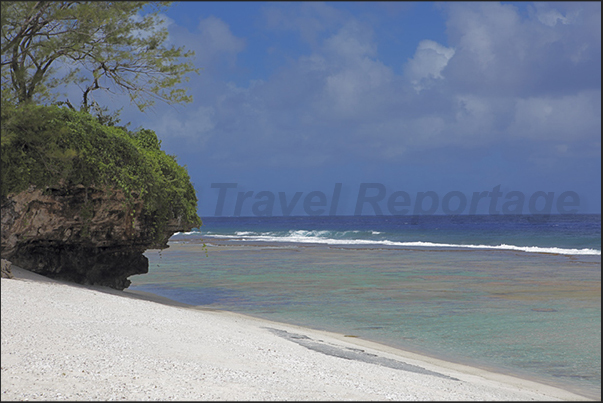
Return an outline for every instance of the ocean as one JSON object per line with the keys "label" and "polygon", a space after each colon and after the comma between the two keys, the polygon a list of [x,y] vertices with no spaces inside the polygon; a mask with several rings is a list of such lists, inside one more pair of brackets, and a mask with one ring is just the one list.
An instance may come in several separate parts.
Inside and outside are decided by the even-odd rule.
{"label": "ocean", "polygon": [[206,217],[200,229],[173,235],[168,249],[147,251],[150,273],[131,277],[130,289],[151,292],[181,302],[242,313],[271,320],[340,333],[439,358],[525,378],[560,387],[593,398],[601,398],[601,215],[485,215],[237,217]]}

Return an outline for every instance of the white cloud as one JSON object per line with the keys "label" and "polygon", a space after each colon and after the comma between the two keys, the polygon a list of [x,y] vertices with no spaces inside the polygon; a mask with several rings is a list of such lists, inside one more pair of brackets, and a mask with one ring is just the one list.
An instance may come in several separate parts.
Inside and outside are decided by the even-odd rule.
{"label": "white cloud", "polygon": [[553,27],[559,22],[566,25],[569,24],[574,23],[578,20],[579,11],[576,10],[568,12],[565,17],[561,12],[554,8],[551,8],[551,5],[546,3],[538,3],[540,2],[534,4],[536,11],[536,16],[539,21],[546,26]]}
{"label": "white cloud", "polygon": [[338,56],[348,60],[352,60],[365,57],[374,57],[376,54],[376,46],[372,39],[372,30],[367,26],[362,24],[355,20],[351,20],[344,25],[338,32],[325,40],[324,48],[325,53]]}
{"label": "white cloud", "polygon": [[168,43],[177,47],[183,47],[188,51],[192,50],[196,53],[193,59],[195,66],[202,69],[201,78],[195,79],[195,83],[204,82],[209,75],[226,71],[232,71],[236,66],[238,54],[246,48],[246,38],[238,37],[231,31],[230,26],[221,19],[214,16],[209,16],[205,18],[200,18],[196,28],[191,31],[183,27],[174,24],[170,25]]}
{"label": "white cloud", "polygon": [[229,26],[225,22],[218,18],[213,16],[208,17],[200,20],[198,27],[200,33],[194,37],[197,58],[204,64],[208,64],[218,57],[226,57],[230,65],[233,66],[236,60],[236,55],[245,48],[246,42],[245,38],[239,38],[232,34]]}
{"label": "white cloud", "polygon": [[456,59],[452,61],[451,66],[458,66],[458,74],[473,79],[484,77],[488,80],[496,79],[499,71],[498,66],[504,65],[508,62],[516,63],[516,59],[521,59],[526,56],[525,41],[525,33],[515,7],[493,3],[461,4],[448,4],[448,17],[447,25],[449,36],[449,41],[456,49]]}
{"label": "white cloud", "polygon": [[352,19],[342,26],[336,33],[325,39],[319,55],[312,55],[314,60],[322,60],[323,76],[317,89],[321,94],[317,107],[323,117],[330,119],[337,118],[349,119],[369,116],[380,103],[381,96],[394,78],[392,70],[380,61],[375,59],[376,53],[376,45],[373,39],[373,31],[369,27]]}
{"label": "white cloud", "polygon": [[374,109],[368,103],[373,99],[372,94],[380,97],[388,83],[392,80],[392,71],[380,62],[365,58],[356,62],[339,71],[333,73],[326,77],[324,91],[325,96],[323,104],[327,104],[331,108],[325,110],[340,118],[366,116],[365,111]]}
{"label": "white cloud", "polygon": [[430,40],[424,40],[419,43],[413,59],[410,60],[405,67],[405,72],[407,76],[411,81],[416,91],[419,92],[423,89],[431,85],[435,79],[443,79],[442,72],[447,65],[449,60],[453,57],[455,52],[453,48],[448,48]]}
{"label": "white cloud", "polygon": [[327,4],[319,2],[305,2],[296,4],[294,7],[284,7],[276,3],[268,3],[271,5],[264,9],[264,25],[266,29],[273,30],[297,31],[304,42],[314,46],[318,44],[320,35],[334,29],[347,19],[343,12]]}
{"label": "white cloud", "polygon": [[467,143],[470,141],[474,143],[481,143],[491,141],[493,136],[497,131],[495,127],[496,116],[496,112],[490,99],[469,94],[456,95],[455,131],[460,138],[464,139],[462,143]]}
{"label": "white cloud", "polygon": [[212,135],[212,130],[216,127],[215,118],[215,111],[213,107],[209,107],[199,106],[193,114],[188,116],[183,116],[183,114],[175,112],[169,113],[167,119],[162,119],[160,128],[157,129],[171,137],[180,138],[187,138],[187,140],[197,144],[204,145]]}
{"label": "white cloud", "polygon": [[[594,72],[600,69],[600,37],[595,37],[597,31],[600,35],[600,4],[578,3],[574,5],[559,5],[569,9],[561,12],[549,5],[538,3],[527,18],[521,17],[516,7],[510,4],[486,3],[446,3],[448,18],[447,25],[450,45],[457,51],[446,68],[447,79],[466,91],[479,92],[490,95],[497,94],[506,96],[516,94],[524,95],[536,91],[562,91],[567,80],[560,79],[562,70],[570,69],[569,63]],[[573,73],[580,75],[572,80],[594,83],[593,77],[582,73]]]}
{"label": "white cloud", "polygon": [[[273,30],[295,29],[311,47],[268,77],[253,81],[249,85],[229,83],[216,79],[217,74],[203,72],[193,95],[201,107],[189,108],[182,118],[168,114],[162,127],[163,135],[179,139],[199,139],[214,159],[242,165],[251,160],[259,164],[280,166],[319,165],[340,158],[403,160],[417,155],[417,151],[447,147],[459,149],[512,145],[534,153],[550,150],[556,156],[571,154],[579,142],[593,144],[600,140],[600,80],[587,72],[600,73],[600,39],[593,37],[600,29],[600,12],[597,26],[596,13],[554,6],[563,18],[544,17],[552,8],[537,10],[526,18],[513,6],[494,3],[466,4],[446,4],[449,40],[445,45],[431,40],[420,40],[413,56],[404,67],[403,75],[398,74],[381,59],[375,31],[369,24],[344,15],[327,5],[292,5],[297,12],[270,6],[266,15]],[[232,62],[245,46],[245,39],[236,37],[225,22],[215,17],[201,19],[198,36],[182,38],[194,44],[197,55],[214,67],[223,58]]]}
{"label": "white cloud", "polygon": [[514,119],[509,129],[511,136],[520,137],[544,141],[569,142],[585,139],[596,140],[592,133],[601,133],[601,95],[600,91],[583,91],[577,94],[558,97],[537,97],[521,98],[516,100]]}
{"label": "white cloud", "polygon": [[301,56],[298,61],[301,70],[312,71],[326,71],[327,67],[327,63],[325,57],[318,54],[313,54],[309,56]]}

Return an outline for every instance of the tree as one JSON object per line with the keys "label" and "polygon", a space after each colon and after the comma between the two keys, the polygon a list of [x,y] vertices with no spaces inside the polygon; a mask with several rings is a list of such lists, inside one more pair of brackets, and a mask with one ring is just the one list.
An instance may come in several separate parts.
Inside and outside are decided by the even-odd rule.
{"label": "tree", "polygon": [[[185,51],[183,47],[166,47],[167,28],[161,27],[158,14],[169,6],[169,2],[48,1],[1,1],[1,42],[2,100],[18,104],[56,102],[59,95],[56,90],[75,83],[82,90],[81,109],[88,112],[92,106],[99,107],[92,98],[92,92],[100,89],[115,93],[127,94],[132,102],[142,111],[158,99],[171,104],[191,102],[192,98],[178,85],[188,80],[187,73],[199,71],[189,62],[194,53]],[[73,108],[68,99],[64,102]]]}

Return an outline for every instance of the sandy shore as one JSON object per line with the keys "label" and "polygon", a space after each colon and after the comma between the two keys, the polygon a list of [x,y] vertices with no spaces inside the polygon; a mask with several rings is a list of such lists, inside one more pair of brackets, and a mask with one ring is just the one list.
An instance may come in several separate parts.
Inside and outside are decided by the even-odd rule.
{"label": "sandy shore", "polygon": [[360,339],[262,320],[232,313],[194,308],[149,294],[80,286],[54,281],[13,267],[16,279],[1,279],[1,378],[2,400],[588,400],[582,397],[557,388],[398,350]]}

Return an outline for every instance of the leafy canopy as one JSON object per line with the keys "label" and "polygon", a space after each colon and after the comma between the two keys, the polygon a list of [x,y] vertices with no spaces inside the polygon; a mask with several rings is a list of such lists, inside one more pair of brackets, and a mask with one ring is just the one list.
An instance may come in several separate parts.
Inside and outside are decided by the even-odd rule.
{"label": "leafy canopy", "polygon": [[[188,79],[187,73],[198,72],[188,60],[193,54],[180,48],[166,47],[167,29],[161,25],[157,15],[170,3],[160,2],[2,1],[1,6],[1,72],[2,88],[1,129],[1,198],[27,190],[31,185],[43,189],[80,185],[111,191],[117,188],[126,196],[126,210],[136,202],[143,201],[143,216],[155,223],[156,236],[160,237],[169,221],[174,219],[196,226],[202,225],[197,212],[197,199],[187,171],[172,157],[160,149],[160,142],[153,131],[143,129],[133,132],[117,126],[113,116],[102,116],[106,109],[93,100],[92,93],[98,89],[127,94],[142,111],[158,99],[170,103],[190,102],[191,98],[179,85]],[[58,91],[74,84],[82,90],[81,107],[79,113],[66,99],[67,108],[45,104],[57,104]],[[91,108],[101,112],[96,118],[89,113]]]}
{"label": "leafy canopy", "polygon": [[[75,83],[82,90],[81,109],[87,111],[96,104],[92,98],[92,92],[99,89],[128,95],[141,111],[153,104],[157,99],[170,103],[186,103],[192,100],[184,88],[178,86],[189,79],[186,74],[199,71],[190,62],[193,52],[185,52],[183,47],[166,47],[167,28],[161,26],[159,15],[170,2],[110,1],[1,1],[1,42],[2,102],[20,103],[53,103],[58,100],[56,90]],[[73,108],[67,98],[66,103]]]}
{"label": "leafy canopy", "polygon": [[160,149],[160,142],[153,131],[144,129],[134,132],[121,127],[102,125],[98,119],[87,113],[63,107],[27,104],[14,107],[10,105],[1,109],[1,198],[24,191],[31,185],[44,189],[51,187],[67,187],[80,184],[99,189],[121,189],[129,202],[143,200],[143,214],[156,222],[156,235],[160,236],[169,220],[175,219],[200,227],[201,221],[197,214],[197,198],[186,169],[178,164],[173,156],[168,155]]}

